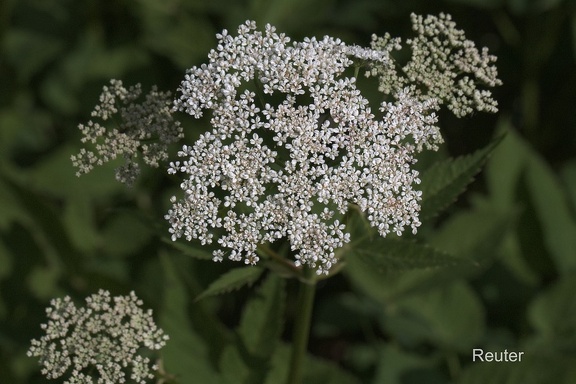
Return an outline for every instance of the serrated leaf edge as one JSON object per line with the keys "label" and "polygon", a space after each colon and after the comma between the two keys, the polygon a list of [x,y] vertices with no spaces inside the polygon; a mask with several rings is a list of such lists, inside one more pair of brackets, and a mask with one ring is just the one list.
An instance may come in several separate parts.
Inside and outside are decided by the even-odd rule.
{"label": "serrated leaf edge", "polygon": [[[198,295],[195,299],[196,302],[207,297],[214,296],[237,290],[244,286],[253,284],[261,275],[264,270],[262,267],[250,266],[248,267],[241,267],[232,269],[221,275],[208,286],[208,288]],[[225,282],[230,278],[231,282]],[[247,273],[247,271],[251,271],[251,273]]]}

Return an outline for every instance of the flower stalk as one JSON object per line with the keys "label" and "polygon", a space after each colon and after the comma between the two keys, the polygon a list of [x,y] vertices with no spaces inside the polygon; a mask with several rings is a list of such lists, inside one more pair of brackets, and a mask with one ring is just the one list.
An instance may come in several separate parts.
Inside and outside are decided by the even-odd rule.
{"label": "flower stalk", "polygon": [[316,282],[314,270],[308,267],[303,267],[303,277],[300,281],[299,286],[299,290],[296,309],[296,315],[293,334],[293,343],[287,384],[298,384],[302,383],[303,369],[306,354],[310,331],[314,299],[316,287]]}

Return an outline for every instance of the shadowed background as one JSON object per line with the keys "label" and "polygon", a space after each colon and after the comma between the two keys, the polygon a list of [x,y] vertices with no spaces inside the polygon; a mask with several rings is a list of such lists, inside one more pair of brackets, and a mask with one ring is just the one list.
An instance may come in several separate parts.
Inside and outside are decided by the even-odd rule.
{"label": "shadowed background", "polygon": [[[112,163],[77,179],[69,157],[80,149],[78,124],[88,120],[102,88],[112,78],[122,79],[126,85],[141,82],[145,90],[155,83],[162,90],[175,90],[188,67],[201,64],[216,41],[215,34],[226,27],[233,34],[240,23],[252,18],[261,26],[269,22],[294,39],[328,34],[348,42],[368,46],[371,34],[410,37],[410,13],[428,14],[449,13],[469,39],[495,53],[503,86],[493,90],[501,108],[497,115],[478,114],[461,120],[442,112],[440,126],[447,142],[440,155],[460,156],[482,147],[499,134],[508,133],[477,179],[448,211],[422,230],[428,241],[454,253],[479,254],[485,262],[472,271],[442,272],[419,271],[380,277],[355,269],[324,283],[318,292],[310,349],[322,362],[318,380],[327,383],[370,382],[392,384],[429,383],[576,383],[576,240],[576,2],[557,0],[459,0],[447,1],[319,0],[167,1],[145,0],[3,0],[0,4],[0,383],[43,383],[36,360],[24,356],[31,338],[38,337],[49,299],[67,294],[80,299],[102,287],[119,294],[134,290],[163,318],[177,316],[181,333],[170,335],[184,342],[186,352],[167,351],[167,355],[198,371],[208,367],[226,343],[248,289],[240,290],[236,296],[216,298],[193,303],[193,298],[227,267],[188,258],[161,243],[168,226],[163,219],[170,195],[179,187],[162,169],[146,172],[132,189],[115,182]],[[471,352],[475,347],[529,351],[530,365],[471,365]],[[209,128],[206,119],[199,121],[180,115],[189,139]],[[165,306],[167,297],[182,299],[180,313],[175,315]]]}

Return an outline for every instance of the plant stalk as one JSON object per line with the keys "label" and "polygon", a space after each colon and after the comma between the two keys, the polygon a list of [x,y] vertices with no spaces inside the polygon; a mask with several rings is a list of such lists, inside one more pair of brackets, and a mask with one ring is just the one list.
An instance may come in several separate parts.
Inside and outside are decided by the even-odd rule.
{"label": "plant stalk", "polygon": [[292,351],[287,384],[302,384],[303,368],[308,344],[316,284],[314,277],[314,270],[304,266],[303,277],[300,282],[297,305],[297,310],[293,334],[293,340]]}

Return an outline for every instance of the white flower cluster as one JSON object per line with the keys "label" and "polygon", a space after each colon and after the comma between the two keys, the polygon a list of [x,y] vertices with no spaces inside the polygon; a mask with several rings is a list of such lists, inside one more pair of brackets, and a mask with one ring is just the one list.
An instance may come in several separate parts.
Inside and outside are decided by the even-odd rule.
{"label": "white flower cluster", "polygon": [[356,86],[356,79],[344,72],[355,63],[370,61],[381,67],[392,66],[388,51],[349,46],[337,39],[325,37],[321,40],[310,38],[291,43],[289,38],[267,25],[264,32],[258,31],[253,21],[240,26],[235,37],[224,31],[218,35],[217,49],[210,51],[208,64],[190,69],[181,85],[176,108],[198,118],[205,109],[211,110],[212,131],[204,134],[191,146],[184,146],[179,153],[182,160],[171,163],[169,173],[183,173],[187,177],[180,185],[185,194],[183,199],[172,198],[173,206],[165,217],[171,224],[172,238],[199,239],[203,244],[213,242],[215,233],[220,248],[214,252],[214,260],[221,261],[225,255],[232,260],[253,264],[258,261],[257,245],[284,238],[289,241],[297,265],[308,265],[320,274],[327,273],[336,262],[335,251],[350,240],[339,218],[348,210],[349,204],[357,204],[383,237],[392,232],[399,235],[409,226],[414,233],[418,227],[421,193],[412,187],[419,182],[414,155],[424,147],[434,149],[442,140],[436,122],[437,100],[433,97],[422,99],[409,84],[393,91],[394,102],[383,102],[375,112]]}
{"label": "white flower cluster", "polygon": [[126,89],[120,80],[111,80],[110,86],[105,86],[100,97],[100,104],[95,107],[92,116],[100,118],[104,122],[111,120],[119,113],[118,127],[109,129],[97,122],[90,121],[85,125],[80,123],[79,128],[83,135],[81,141],[95,146],[95,152],[82,148],[77,155],[72,156],[73,165],[78,168],[77,175],[79,176],[92,170],[95,165],[101,165],[120,156],[124,156],[125,164],[116,170],[116,180],[132,185],[139,173],[138,156],[141,152],[144,163],[157,168],[160,162],[168,158],[167,149],[168,144],[176,142],[183,137],[183,131],[179,122],[174,121],[171,111],[172,102],[170,92],[159,92],[155,86],[147,95],[142,102],[136,102],[142,94],[140,84]]}
{"label": "white flower cluster", "polygon": [[139,354],[143,347],[153,350],[158,350],[164,346],[168,337],[154,322],[151,309],[145,312],[141,307],[142,303],[132,291],[129,296],[117,296],[112,299],[109,292],[101,290],[96,294],[92,295],[86,299],[86,307],[77,308],[69,297],[51,300],[51,306],[46,310],[49,321],[41,326],[45,333],[39,340],[32,340],[32,344],[28,352],[28,356],[39,357],[43,375],[50,379],[60,378],[68,372],[69,376],[64,384],[96,384],[125,383],[129,371],[129,379],[141,384],[154,377],[151,370],[158,369],[154,366],[150,367],[150,359]]}
{"label": "white flower cluster", "polygon": [[[367,76],[378,76],[380,80],[380,91],[389,94],[409,86],[412,93],[422,99],[434,98],[440,103],[444,103],[458,117],[466,116],[474,111],[497,112],[497,103],[488,89],[479,89],[478,86],[491,87],[501,85],[501,81],[497,76],[497,70],[494,64],[497,58],[489,54],[487,48],[477,49],[474,42],[466,39],[464,31],[457,29],[450,15],[441,13],[438,17],[432,15],[424,16],[411,14],[412,28],[417,34],[416,38],[406,40],[411,50],[411,59],[399,69],[397,62],[377,63],[367,72]],[[372,48],[378,51],[388,53],[402,49],[401,38],[391,38],[388,34],[383,37],[373,36]]]}

